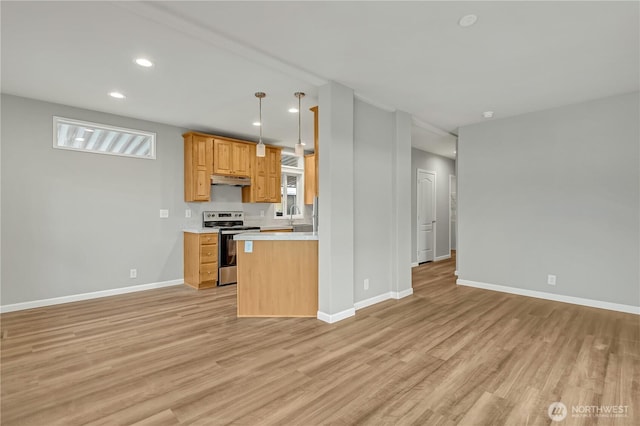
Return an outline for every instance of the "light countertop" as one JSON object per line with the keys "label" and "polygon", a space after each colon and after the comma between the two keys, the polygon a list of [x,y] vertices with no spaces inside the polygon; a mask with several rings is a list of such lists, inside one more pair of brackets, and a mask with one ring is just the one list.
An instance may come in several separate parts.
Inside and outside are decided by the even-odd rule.
{"label": "light countertop", "polygon": [[262,231],[277,230],[292,230],[293,228],[293,226],[289,225],[268,225],[266,226],[260,226],[260,230]]}
{"label": "light countertop", "polygon": [[245,233],[239,234],[234,236],[234,240],[240,240],[244,241],[249,240],[257,241],[264,240],[268,240],[272,241],[277,240],[285,240],[318,241],[318,234],[311,232],[269,232],[267,233]]}
{"label": "light countertop", "polygon": [[189,233],[200,234],[218,233],[218,229],[208,228],[190,228],[186,229],[183,229],[183,232]]}

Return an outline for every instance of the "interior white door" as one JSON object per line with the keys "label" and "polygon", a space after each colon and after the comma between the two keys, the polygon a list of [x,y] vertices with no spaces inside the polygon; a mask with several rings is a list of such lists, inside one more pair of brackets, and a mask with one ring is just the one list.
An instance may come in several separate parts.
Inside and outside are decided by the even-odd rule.
{"label": "interior white door", "polygon": [[428,262],[434,260],[434,244],[436,217],[435,212],[436,176],[434,172],[429,172],[418,169],[417,178],[417,202],[418,206],[417,219],[418,236],[417,237],[417,257],[418,263]]}

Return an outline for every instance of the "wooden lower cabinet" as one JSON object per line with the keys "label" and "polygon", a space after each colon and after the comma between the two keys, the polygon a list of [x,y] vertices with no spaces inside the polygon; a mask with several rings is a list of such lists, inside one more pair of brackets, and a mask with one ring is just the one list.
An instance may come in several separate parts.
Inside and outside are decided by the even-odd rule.
{"label": "wooden lower cabinet", "polygon": [[184,234],[184,278],[185,284],[197,289],[209,288],[217,286],[218,274],[218,234],[214,233],[201,234],[186,232]]}

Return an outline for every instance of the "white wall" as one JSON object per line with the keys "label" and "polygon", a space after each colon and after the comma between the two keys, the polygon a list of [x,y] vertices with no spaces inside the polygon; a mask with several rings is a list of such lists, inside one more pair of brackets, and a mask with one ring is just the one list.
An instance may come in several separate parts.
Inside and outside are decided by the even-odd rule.
{"label": "white wall", "polygon": [[449,175],[455,175],[455,161],[451,159],[414,148],[411,151],[411,260],[413,263],[417,262],[417,170],[420,169],[436,172],[436,248],[435,257],[450,256],[449,235],[450,224],[449,205]]}
{"label": "white wall", "polygon": [[[639,95],[632,93],[460,128],[458,146],[458,186],[459,208],[458,268],[460,279],[640,307],[640,164]],[[557,275],[557,286],[547,285],[547,274]]]}
{"label": "white wall", "polygon": [[[182,129],[170,126],[2,94],[2,143],[1,185],[2,197],[2,305],[31,301],[143,284],[182,279],[182,228],[185,223],[183,194]],[[157,160],[147,160],[53,149],[52,144],[52,115],[157,132]],[[159,219],[159,209],[170,209],[170,218]],[[138,279],[129,279],[130,268],[138,269]]]}
{"label": "white wall", "polygon": [[[390,161],[392,157],[394,124],[393,113],[382,110],[357,99],[354,106],[354,207],[354,239],[355,243],[354,270],[354,297],[356,302],[390,291],[391,279],[392,233],[394,229],[392,225],[392,214],[393,200],[392,183],[393,163]],[[369,279],[369,290],[364,289],[364,279]]]}

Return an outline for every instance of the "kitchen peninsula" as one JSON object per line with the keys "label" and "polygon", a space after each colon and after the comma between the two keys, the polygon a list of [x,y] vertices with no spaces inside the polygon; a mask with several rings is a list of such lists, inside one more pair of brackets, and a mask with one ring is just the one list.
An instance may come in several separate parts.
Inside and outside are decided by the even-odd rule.
{"label": "kitchen peninsula", "polygon": [[316,317],[318,308],[318,234],[310,232],[271,232],[267,233],[246,233],[235,236],[237,243],[237,317]]}

